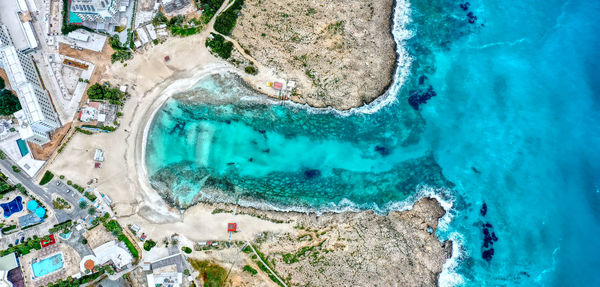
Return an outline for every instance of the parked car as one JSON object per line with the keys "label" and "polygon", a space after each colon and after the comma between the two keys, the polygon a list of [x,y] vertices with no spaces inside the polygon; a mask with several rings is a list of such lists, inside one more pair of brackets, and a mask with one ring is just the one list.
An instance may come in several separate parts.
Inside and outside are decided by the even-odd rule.
{"label": "parked car", "polygon": [[59,186],[61,185],[61,181],[60,180],[56,182],[56,185]]}

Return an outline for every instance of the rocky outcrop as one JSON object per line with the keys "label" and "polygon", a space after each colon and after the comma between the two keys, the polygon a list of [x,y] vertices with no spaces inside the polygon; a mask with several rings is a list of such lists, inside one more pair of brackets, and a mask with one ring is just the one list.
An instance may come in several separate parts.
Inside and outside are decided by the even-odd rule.
{"label": "rocky outcrop", "polygon": [[294,234],[267,234],[257,239],[257,248],[263,252],[270,264],[283,279],[291,286],[435,286],[443,265],[451,255],[452,243],[448,241],[441,243],[435,234],[439,219],[446,213],[435,199],[423,198],[417,202],[411,210],[399,212],[392,212],[385,217],[369,211],[357,213],[350,212],[338,214],[313,215],[309,216],[303,215],[295,218],[298,232]]}
{"label": "rocky outcrop", "polygon": [[249,54],[263,65],[273,69],[279,75],[288,80],[296,80],[297,88],[292,100],[316,107],[333,107],[337,109],[347,109],[369,103],[385,92],[391,81],[396,58],[395,45],[391,31],[391,18],[394,0],[339,0],[327,1],[313,0],[305,1],[283,0],[266,1],[258,0],[246,0],[232,35],[245,50]]}

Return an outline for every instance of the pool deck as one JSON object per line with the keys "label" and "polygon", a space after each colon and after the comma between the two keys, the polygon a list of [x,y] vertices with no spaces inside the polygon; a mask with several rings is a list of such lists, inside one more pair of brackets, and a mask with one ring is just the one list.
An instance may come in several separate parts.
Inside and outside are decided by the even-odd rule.
{"label": "pool deck", "polygon": [[[25,255],[20,258],[22,271],[26,286],[44,286],[50,283],[69,276],[72,276],[79,273],[79,263],[81,259],[78,253],[72,247],[58,241],[55,244],[41,249],[42,250],[32,252],[29,254]],[[64,265],[61,269],[38,278],[34,278],[32,264],[35,258],[39,261],[54,255],[58,253],[62,253]]]}

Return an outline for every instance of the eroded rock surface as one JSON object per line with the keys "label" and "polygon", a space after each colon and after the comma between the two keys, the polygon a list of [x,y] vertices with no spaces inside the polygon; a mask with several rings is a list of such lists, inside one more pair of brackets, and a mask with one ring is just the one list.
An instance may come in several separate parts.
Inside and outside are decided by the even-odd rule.
{"label": "eroded rock surface", "polygon": [[338,109],[346,109],[370,102],[385,92],[391,81],[396,57],[394,49],[395,45],[391,32],[391,17],[393,9],[393,0],[343,0],[323,1],[315,0],[305,1],[283,0],[272,1],[254,0],[246,0],[234,31],[233,36],[246,51],[260,63],[273,69],[281,76],[288,80],[296,80],[298,85],[293,100],[316,107],[324,107],[331,106]]}

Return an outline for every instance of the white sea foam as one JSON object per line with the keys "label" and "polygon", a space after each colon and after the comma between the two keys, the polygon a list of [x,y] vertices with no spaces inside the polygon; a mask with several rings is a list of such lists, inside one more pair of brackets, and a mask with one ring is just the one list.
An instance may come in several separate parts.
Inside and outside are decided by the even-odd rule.
{"label": "white sea foam", "polygon": [[457,232],[454,232],[449,235],[449,239],[453,242],[452,249],[452,256],[447,260],[443,266],[442,272],[439,274],[438,281],[438,285],[441,287],[449,287],[462,285],[465,283],[463,277],[456,270],[461,262],[467,257],[467,254],[463,247],[464,245],[464,240],[461,234]]}

